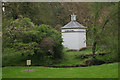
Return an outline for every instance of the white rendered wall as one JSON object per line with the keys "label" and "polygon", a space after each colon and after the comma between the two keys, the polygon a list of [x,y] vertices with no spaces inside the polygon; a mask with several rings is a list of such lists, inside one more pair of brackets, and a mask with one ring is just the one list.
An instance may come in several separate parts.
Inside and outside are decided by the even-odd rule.
{"label": "white rendered wall", "polygon": [[63,45],[69,49],[74,49],[79,50],[81,48],[86,47],[86,30],[84,29],[63,29],[62,31]]}

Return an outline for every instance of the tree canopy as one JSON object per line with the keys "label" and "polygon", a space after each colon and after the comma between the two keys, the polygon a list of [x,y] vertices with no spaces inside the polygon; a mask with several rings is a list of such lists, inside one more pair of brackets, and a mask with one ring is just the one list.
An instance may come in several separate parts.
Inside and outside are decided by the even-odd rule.
{"label": "tree canopy", "polygon": [[77,21],[81,24],[87,27],[87,46],[92,46],[93,48],[93,55],[97,51],[105,52],[110,53],[111,57],[112,60],[113,58],[116,62],[117,60],[118,46],[118,3],[110,3],[112,2],[106,3],[96,3],[72,2],[74,3],[68,2],[58,2],[54,3],[50,2],[43,3],[45,2],[31,2],[33,3],[27,2],[6,2],[2,4],[5,9],[2,14],[3,24],[2,28],[3,34],[3,53],[5,53],[10,48],[15,50],[13,51],[18,51],[23,55],[25,54],[41,56],[48,56],[54,59],[57,58],[61,58],[62,55],[61,55],[63,48],[62,44],[62,40],[60,31],[62,26],[63,26],[70,21],[70,15],[74,13],[77,15]]}

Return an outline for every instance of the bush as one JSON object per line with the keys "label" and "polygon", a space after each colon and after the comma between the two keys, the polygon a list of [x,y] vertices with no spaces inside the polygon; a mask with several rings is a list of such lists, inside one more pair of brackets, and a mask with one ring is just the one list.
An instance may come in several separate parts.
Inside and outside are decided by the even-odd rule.
{"label": "bush", "polygon": [[100,65],[106,63],[104,61],[97,59],[90,58],[92,59],[88,59],[85,63],[85,65],[89,66],[94,65]]}
{"label": "bush", "polygon": [[96,58],[97,59],[104,61],[106,63],[118,62],[118,58],[116,52],[115,54],[111,53],[105,53],[104,56],[97,55]]}
{"label": "bush", "polygon": [[[23,38],[23,42],[27,43],[32,42],[36,42],[37,44],[37,49],[35,49],[35,54],[39,55],[40,56],[50,56],[55,59],[55,58],[59,58],[63,57],[60,55],[62,55],[62,51],[63,47],[61,43],[62,43],[62,40],[60,32],[57,31],[51,27],[52,26],[42,24],[42,25],[34,27],[33,30],[28,31],[24,33],[23,37],[27,37],[25,38]],[[44,53],[45,54],[40,54],[39,50],[40,51]]]}
{"label": "bush", "polygon": [[31,22],[32,21],[28,18],[20,18],[15,20],[12,19],[5,22],[3,22],[3,27],[2,25],[3,29],[2,27],[3,34],[3,38],[2,43],[3,41],[3,47],[2,45],[3,49],[6,47],[13,45],[13,44],[10,43],[21,42],[21,40],[23,37],[22,38],[23,33],[27,31],[32,29],[32,28],[36,26]]}
{"label": "bush", "polygon": [[[32,59],[34,63],[36,59],[36,62],[37,60],[36,64],[39,64],[39,59],[40,60],[44,63],[40,63],[41,64],[50,64],[48,63],[57,59],[61,59],[62,57],[62,52],[63,48],[62,44],[62,40],[60,32],[55,30],[55,29],[48,25],[43,24],[38,26],[34,26],[34,25],[31,21],[30,19],[26,18],[21,18],[14,21],[12,21],[8,24],[11,26],[6,25],[7,29],[5,29],[3,37],[4,36],[11,38],[9,39],[11,40],[7,42],[7,46],[6,44],[4,48],[6,51],[6,48],[12,49],[13,47],[14,51],[13,53],[17,53],[16,52],[20,53],[22,59],[22,56],[27,55],[26,58],[27,59]],[[9,33],[7,33],[7,30],[9,30]],[[5,41],[3,44],[4,45]],[[3,52],[4,54],[4,49]],[[46,60],[47,62],[44,61]],[[9,58],[11,58],[10,56]]]}

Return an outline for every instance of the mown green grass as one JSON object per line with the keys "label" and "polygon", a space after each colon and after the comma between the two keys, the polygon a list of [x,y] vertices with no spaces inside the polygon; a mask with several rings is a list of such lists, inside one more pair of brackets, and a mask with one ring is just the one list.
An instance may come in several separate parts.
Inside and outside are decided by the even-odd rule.
{"label": "mown green grass", "polygon": [[5,78],[117,78],[118,76],[118,63],[113,63],[111,64],[106,64],[95,66],[86,67],[82,67],[66,68],[57,68],[41,67],[30,67],[30,69],[34,69],[34,71],[24,71],[24,70],[29,68],[25,67],[3,67],[3,72],[2,77]]}
{"label": "mown green grass", "polygon": [[0,80],[2,77],[2,68],[0,66]]}

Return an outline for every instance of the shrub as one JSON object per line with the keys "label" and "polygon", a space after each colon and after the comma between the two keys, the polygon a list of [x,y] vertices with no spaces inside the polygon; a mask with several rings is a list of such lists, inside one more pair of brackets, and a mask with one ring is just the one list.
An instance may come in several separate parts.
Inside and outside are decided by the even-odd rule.
{"label": "shrub", "polygon": [[115,54],[111,53],[105,53],[104,56],[97,55],[96,58],[97,59],[104,61],[106,63],[118,62],[118,58],[116,52]]}
{"label": "shrub", "polygon": [[[43,24],[38,26],[35,26],[31,21],[29,18],[20,18],[13,21],[12,19],[10,23],[3,26],[7,28],[4,28],[4,32],[3,36],[7,38],[9,38],[6,45],[4,46],[5,41],[3,41],[3,45],[5,50],[7,49],[5,48],[14,49],[13,53],[14,53],[18,52],[21,58],[22,56],[26,57],[26,59],[32,59],[34,63],[35,59],[39,65],[39,60],[42,60],[43,63],[40,64],[49,64],[49,62],[54,61],[51,59],[61,59],[62,57],[62,51],[63,47],[62,44],[62,40],[60,32],[55,30],[55,29],[48,25]],[[3,53],[5,53],[4,51],[3,49]],[[28,56],[23,56],[26,55]],[[20,60],[23,58],[19,59]],[[9,58],[11,58],[10,56]]]}
{"label": "shrub", "polygon": [[6,47],[13,45],[11,43],[19,42],[20,41],[21,42],[22,37],[23,33],[33,28],[34,27],[36,27],[34,25],[29,18],[20,18],[15,20],[11,19],[5,22],[3,22],[3,30],[2,28],[3,34],[3,42],[2,40],[3,44],[3,49]]}
{"label": "shrub", "polygon": [[[61,43],[62,43],[62,40],[60,32],[57,31],[51,27],[52,26],[42,24],[42,25],[34,27],[33,29],[25,32],[24,33],[23,37],[27,37],[25,38],[23,38],[23,42],[27,43],[32,42],[36,42],[37,44],[37,49],[35,49],[35,54],[36,54],[38,55],[39,53],[40,55],[38,56],[42,56],[42,55],[45,56],[51,56],[53,58],[59,58],[63,57],[60,55],[62,55],[62,51],[63,47]],[[41,54],[40,53],[39,51],[43,52],[45,54]]]}
{"label": "shrub", "polygon": [[100,65],[106,63],[104,61],[96,59],[91,58],[91,59],[86,60],[85,65],[89,66],[94,65]]}
{"label": "shrub", "polygon": [[[50,64],[53,58],[54,59],[61,59],[62,57],[62,51],[63,47],[62,44],[62,40],[60,32],[51,27],[51,26],[43,24],[38,26],[36,26],[32,23],[30,19],[26,18],[22,18],[18,19],[14,20],[16,21],[12,21],[8,24],[4,26],[8,29],[3,28],[5,29],[4,31],[4,35],[2,36],[5,36],[11,39],[7,42],[7,46],[6,44],[4,48],[5,49],[7,48],[12,49],[12,48],[14,49],[14,53],[17,52],[19,52],[21,56],[21,57],[25,55],[27,55],[26,59],[32,59],[34,63],[35,60],[37,60],[36,64],[37,62],[39,65],[39,60],[42,59],[43,63],[41,64],[44,64],[44,61],[46,65],[47,64],[48,64],[50,60]],[[6,41],[3,41],[3,46],[5,42]],[[47,63],[46,64],[45,59],[47,60]],[[4,51],[3,49],[3,54],[4,52]]]}

